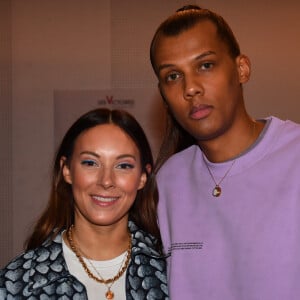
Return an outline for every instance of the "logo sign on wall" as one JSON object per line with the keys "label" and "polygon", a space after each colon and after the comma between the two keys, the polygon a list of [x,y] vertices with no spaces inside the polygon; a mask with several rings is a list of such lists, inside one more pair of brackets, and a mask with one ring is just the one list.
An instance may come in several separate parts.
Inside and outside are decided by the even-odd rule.
{"label": "logo sign on wall", "polygon": [[54,135],[55,147],[57,147],[65,133],[75,120],[87,111],[100,107],[105,107],[111,109],[120,109],[125,110],[132,114],[138,121],[141,125],[146,133],[153,151],[155,157],[157,153],[161,142],[164,129],[165,115],[162,101],[158,92],[153,89],[124,89],[102,90],[54,90]]}

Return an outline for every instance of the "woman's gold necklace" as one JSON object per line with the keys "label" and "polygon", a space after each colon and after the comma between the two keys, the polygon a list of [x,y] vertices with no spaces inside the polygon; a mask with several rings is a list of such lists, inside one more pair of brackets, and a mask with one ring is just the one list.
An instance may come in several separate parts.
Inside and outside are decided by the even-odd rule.
{"label": "woman's gold necklace", "polygon": [[90,278],[98,282],[106,285],[108,289],[106,293],[105,294],[106,299],[114,299],[114,294],[112,290],[111,292],[111,287],[115,281],[117,281],[123,274],[126,270],[130,262],[132,245],[131,236],[130,232],[128,232],[129,238],[129,244],[127,250],[126,259],[123,265],[123,261],[118,272],[113,278],[105,279],[102,278],[99,273],[92,264],[88,258],[88,260],[97,273],[99,277],[96,276],[90,271],[75,245],[74,241],[72,237],[72,233],[73,225],[71,225],[67,232],[66,236],[72,250],[75,254],[82,266],[84,270]]}
{"label": "woman's gold necklace", "polygon": [[[109,299],[113,299],[114,295],[114,294],[111,290],[111,286],[112,286],[114,282],[109,283],[111,284],[105,284],[108,290],[106,293],[106,298]],[[103,278],[97,269],[93,264],[92,261],[85,256],[90,265],[101,279],[104,280]],[[120,271],[127,257],[127,255],[124,255],[123,259],[120,265],[119,271]],[[108,297],[110,298],[107,298]]]}

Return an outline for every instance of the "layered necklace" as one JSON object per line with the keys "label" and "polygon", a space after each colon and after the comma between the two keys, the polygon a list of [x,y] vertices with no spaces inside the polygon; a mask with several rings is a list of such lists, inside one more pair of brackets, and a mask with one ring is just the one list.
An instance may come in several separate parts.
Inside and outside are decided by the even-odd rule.
{"label": "layered necklace", "polygon": [[[219,197],[222,193],[222,189],[220,185],[229,173],[231,170],[236,161],[236,159],[234,159],[225,173],[219,181],[216,181],[216,180],[204,156],[203,151],[202,154],[202,158],[212,179],[213,180],[215,185],[212,191],[212,195],[215,197]],[[253,128],[252,126],[252,131],[251,142],[252,140],[252,139],[255,135],[256,121],[254,120],[252,120]]]}
{"label": "layered necklace", "polygon": [[121,264],[120,268],[118,272],[115,276],[111,278],[105,279],[101,276],[97,270],[93,265],[89,259],[87,259],[97,274],[98,276],[94,275],[88,267],[79,251],[78,246],[77,248],[73,239],[72,230],[74,226],[72,224],[69,229],[67,231],[66,236],[69,244],[72,250],[75,254],[78,259],[84,270],[90,278],[101,284],[105,284],[107,288],[107,292],[105,294],[106,299],[114,299],[114,294],[112,290],[111,291],[111,287],[114,283],[116,281],[123,275],[127,268],[129,264],[131,256],[132,243],[131,236],[130,232],[128,232],[129,240],[129,242],[125,257]]}

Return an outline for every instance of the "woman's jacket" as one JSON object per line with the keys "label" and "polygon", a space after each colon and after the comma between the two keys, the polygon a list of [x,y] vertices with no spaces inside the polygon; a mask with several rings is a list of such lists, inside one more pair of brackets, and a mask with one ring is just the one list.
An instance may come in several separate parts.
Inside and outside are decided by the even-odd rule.
{"label": "woman's jacket", "polygon": [[[69,273],[63,253],[62,246],[62,236],[60,232],[54,240],[47,240],[42,246],[24,253],[16,258],[7,265],[4,269],[0,270],[0,299],[60,299],[88,299],[85,286],[72,275]],[[165,258],[158,254],[154,248],[155,240],[152,236],[138,229],[133,222],[129,222],[129,229],[132,235],[132,249],[131,260],[126,273],[126,300],[161,299],[168,299],[168,293],[166,277],[166,263]]]}

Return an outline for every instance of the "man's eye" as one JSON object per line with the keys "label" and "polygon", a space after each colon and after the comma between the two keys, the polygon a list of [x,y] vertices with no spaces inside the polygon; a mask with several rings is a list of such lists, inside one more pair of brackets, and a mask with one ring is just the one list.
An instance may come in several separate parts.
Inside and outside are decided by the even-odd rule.
{"label": "man's eye", "polygon": [[206,62],[200,65],[202,66],[200,68],[203,70],[211,69],[213,67],[213,63],[209,62]]}
{"label": "man's eye", "polygon": [[179,78],[179,74],[177,73],[173,73],[169,74],[166,78],[166,81],[174,81],[178,79]]}
{"label": "man's eye", "polygon": [[92,167],[93,166],[97,166],[97,163],[95,161],[91,160],[85,160],[81,161],[81,164],[85,166]]}

